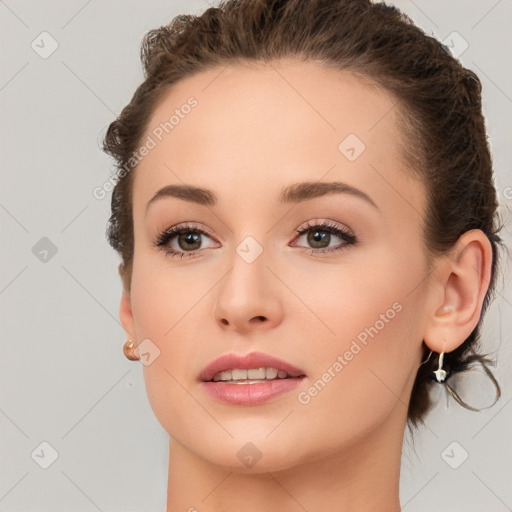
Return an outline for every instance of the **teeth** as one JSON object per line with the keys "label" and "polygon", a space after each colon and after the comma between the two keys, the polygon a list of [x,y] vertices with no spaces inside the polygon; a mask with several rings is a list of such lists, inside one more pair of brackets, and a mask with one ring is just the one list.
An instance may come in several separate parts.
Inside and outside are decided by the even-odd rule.
{"label": "teeth", "polygon": [[213,380],[216,381],[232,380],[231,379],[231,371],[222,371],[224,372],[220,372],[215,375]]}
{"label": "teeth", "polygon": [[272,379],[276,378],[278,374],[278,370],[274,368],[266,368],[265,373],[266,379]]}
{"label": "teeth", "polygon": [[232,375],[231,380],[243,380],[247,379],[248,370],[246,369],[234,369],[230,371]]}
{"label": "teeth", "polygon": [[245,369],[235,369],[223,371],[218,373],[214,376],[213,381],[226,381],[255,380],[271,380],[277,378],[287,378],[288,374],[284,371],[269,367],[268,368],[262,367],[263,368]]}
{"label": "teeth", "polygon": [[247,378],[250,379],[265,379],[266,377],[266,372],[265,368],[260,368],[258,369],[248,369],[247,372]]}

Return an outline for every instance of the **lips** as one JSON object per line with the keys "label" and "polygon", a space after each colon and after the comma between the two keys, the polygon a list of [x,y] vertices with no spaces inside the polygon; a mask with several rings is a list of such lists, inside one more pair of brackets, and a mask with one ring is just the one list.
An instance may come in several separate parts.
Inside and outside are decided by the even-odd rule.
{"label": "lips", "polygon": [[265,353],[253,352],[245,355],[240,355],[233,353],[227,354],[216,359],[203,369],[198,376],[198,380],[205,382],[212,381],[214,376],[219,372],[236,369],[252,369],[256,368],[269,367],[286,372],[290,378],[306,376],[304,371],[284,361]]}

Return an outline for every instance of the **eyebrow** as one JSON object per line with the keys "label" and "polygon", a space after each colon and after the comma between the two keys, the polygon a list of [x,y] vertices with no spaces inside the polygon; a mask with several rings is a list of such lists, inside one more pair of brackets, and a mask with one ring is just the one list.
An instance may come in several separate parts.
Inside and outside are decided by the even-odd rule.
{"label": "eyebrow", "polygon": [[[379,209],[375,202],[364,192],[350,185],[340,182],[304,182],[291,185],[283,188],[278,198],[281,204],[297,203],[334,193],[345,193],[362,199],[377,209]],[[210,206],[215,206],[218,199],[214,191],[190,185],[184,185],[172,184],[164,187],[157,191],[155,195],[147,202],[146,211],[153,202],[166,197],[173,197],[201,205]]]}

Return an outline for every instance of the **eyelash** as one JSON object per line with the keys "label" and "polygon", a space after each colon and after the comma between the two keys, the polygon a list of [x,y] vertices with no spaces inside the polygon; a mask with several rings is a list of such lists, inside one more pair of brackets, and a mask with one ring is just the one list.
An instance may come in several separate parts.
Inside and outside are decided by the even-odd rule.
{"label": "eyelash", "polygon": [[[295,232],[296,238],[314,229],[336,235],[344,241],[342,245],[330,248],[318,249],[310,249],[303,247],[299,247],[299,249],[308,250],[310,254],[325,253],[329,253],[343,250],[352,245],[356,245],[358,240],[355,235],[348,230],[326,221],[310,224],[308,220],[307,226],[298,228]],[[191,233],[204,235],[210,237],[208,233],[200,228],[189,224],[185,224],[172,227],[158,235],[153,245],[161,249],[168,256],[174,257],[175,256],[187,257],[195,255],[203,249],[199,249],[194,251],[177,251],[173,249],[165,248],[172,238],[183,233]]]}

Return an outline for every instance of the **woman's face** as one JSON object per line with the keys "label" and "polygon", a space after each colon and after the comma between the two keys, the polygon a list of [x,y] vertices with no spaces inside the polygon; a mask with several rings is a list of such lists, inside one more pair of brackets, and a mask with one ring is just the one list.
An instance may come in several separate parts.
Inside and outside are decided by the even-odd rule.
{"label": "woman's face", "polygon": [[[218,465],[254,472],[278,470],[322,458],[389,435],[402,436],[412,387],[421,356],[429,292],[427,265],[421,233],[425,207],[425,188],[411,176],[400,154],[400,135],[394,99],[383,91],[369,88],[352,75],[292,60],[265,66],[217,68],[180,81],[156,108],[140,145],[147,145],[134,177],[133,202],[135,245],[130,304],[124,297],[120,313],[126,329],[141,345],[145,381],[152,410],[173,440],[203,459]],[[271,355],[299,369],[305,376],[286,383],[234,384],[200,381],[200,373],[214,360],[231,352],[240,356],[255,352]],[[168,185],[198,187],[212,192],[205,194],[155,194]],[[184,233],[161,237],[171,227],[185,227]],[[243,463],[247,454],[262,458],[253,466]],[[328,192],[327,184],[340,184]],[[224,398],[212,396],[216,389]]]}

